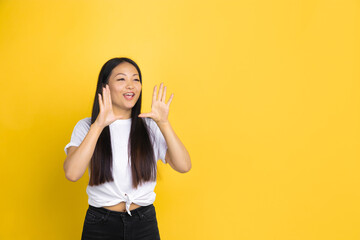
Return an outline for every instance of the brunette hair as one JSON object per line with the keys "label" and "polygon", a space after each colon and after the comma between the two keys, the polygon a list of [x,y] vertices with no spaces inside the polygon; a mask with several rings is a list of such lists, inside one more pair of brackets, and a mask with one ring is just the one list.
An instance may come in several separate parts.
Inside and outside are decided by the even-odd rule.
{"label": "brunette hair", "polygon": [[[142,90],[138,100],[132,109],[131,114],[131,127],[128,145],[128,160],[131,165],[133,187],[136,188],[143,182],[156,180],[156,164],[154,152],[152,144],[150,140],[150,132],[144,119],[137,116],[141,113],[142,94]],[[109,126],[106,126],[100,135],[97,142],[91,159],[89,168],[90,172],[89,186],[99,185],[103,183],[113,181],[112,168],[112,162],[113,160],[111,142],[111,138]],[[125,57],[113,58],[109,60],[103,65],[99,74],[92,111],[91,124],[94,123],[100,111],[98,99],[98,93],[102,94],[102,89],[108,82],[113,69],[120,64],[124,62],[127,62],[131,64],[138,70],[141,85],[142,83],[142,78],[140,69],[134,61]]]}

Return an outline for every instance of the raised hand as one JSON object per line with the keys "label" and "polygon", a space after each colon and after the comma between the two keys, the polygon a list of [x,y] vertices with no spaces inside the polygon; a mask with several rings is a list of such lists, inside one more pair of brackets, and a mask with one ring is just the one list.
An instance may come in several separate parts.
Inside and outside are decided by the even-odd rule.
{"label": "raised hand", "polygon": [[110,89],[107,83],[105,89],[103,86],[102,91],[102,95],[98,92],[98,97],[99,101],[100,111],[95,122],[99,127],[103,128],[109,125],[116,120],[120,119],[124,116],[115,116],[114,112],[113,111],[111,98]]}
{"label": "raised hand", "polygon": [[137,116],[142,117],[149,117],[153,119],[157,124],[162,123],[164,123],[168,121],[169,107],[174,95],[172,93],[167,103],[165,103],[166,93],[166,85],[163,89],[163,82],[162,84],[161,82],[159,92],[157,97],[156,95],[157,89],[157,85],[155,85],[153,93],[152,105],[151,107],[152,109],[150,113],[142,113]]}

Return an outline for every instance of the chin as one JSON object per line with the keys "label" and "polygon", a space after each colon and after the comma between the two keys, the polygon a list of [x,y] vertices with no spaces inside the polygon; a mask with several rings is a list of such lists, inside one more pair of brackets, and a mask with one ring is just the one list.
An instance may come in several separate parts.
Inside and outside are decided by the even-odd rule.
{"label": "chin", "polygon": [[125,109],[131,109],[136,105],[134,104],[125,104],[127,105],[123,105]]}

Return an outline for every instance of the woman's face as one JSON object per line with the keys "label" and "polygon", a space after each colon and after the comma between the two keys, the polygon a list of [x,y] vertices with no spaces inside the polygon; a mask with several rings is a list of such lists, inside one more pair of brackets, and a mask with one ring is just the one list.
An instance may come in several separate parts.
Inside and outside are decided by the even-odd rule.
{"label": "woman's face", "polygon": [[[109,83],[108,83],[110,90],[111,97],[113,109],[116,115],[125,115],[125,112],[131,111],[131,110],[136,103],[139,97],[141,92],[142,86],[140,82],[140,78],[136,69],[133,65],[127,62],[123,62],[114,68],[109,78]],[[136,94],[133,96],[125,96],[126,93],[131,93]]]}

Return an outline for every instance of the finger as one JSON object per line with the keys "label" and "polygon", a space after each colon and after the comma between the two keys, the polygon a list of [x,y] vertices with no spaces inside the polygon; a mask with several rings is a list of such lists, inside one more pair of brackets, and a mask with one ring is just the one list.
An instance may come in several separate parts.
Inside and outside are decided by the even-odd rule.
{"label": "finger", "polygon": [[165,102],[166,95],[166,91],[167,87],[165,85],[164,90],[164,91],[161,101],[164,102]]}
{"label": "finger", "polygon": [[152,102],[154,103],[156,101],[156,97],[157,85],[155,85],[153,93],[153,97]]}
{"label": "finger", "polygon": [[109,105],[110,109],[112,109],[112,101],[110,96]]}
{"label": "finger", "polygon": [[169,107],[174,95],[175,94],[172,94],[169,99],[167,105]]}
{"label": "finger", "polygon": [[111,94],[109,85],[107,85],[108,91],[108,97],[109,101],[108,99],[109,102],[108,103],[110,107],[112,107]]}
{"label": "finger", "polygon": [[103,100],[102,98],[104,105],[104,107],[107,108],[108,106],[108,94],[107,87],[106,84],[103,90]]}
{"label": "finger", "polygon": [[101,112],[103,107],[102,105],[103,105],[101,98],[101,95],[102,94],[98,93],[98,98],[100,110]]}
{"label": "finger", "polygon": [[150,117],[150,113],[142,113],[137,116],[139,117]]}
{"label": "finger", "polygon": [[105,103],[104,99],[105,93],[105,88],[104,87],[102,88],[101,101],[103,109],[104,111],[106,106]]}
{"label": "finger", "polygon": [[161,83],[159,89],[158,99],[160,102],[162,98],[163,88],[163,83]]}

